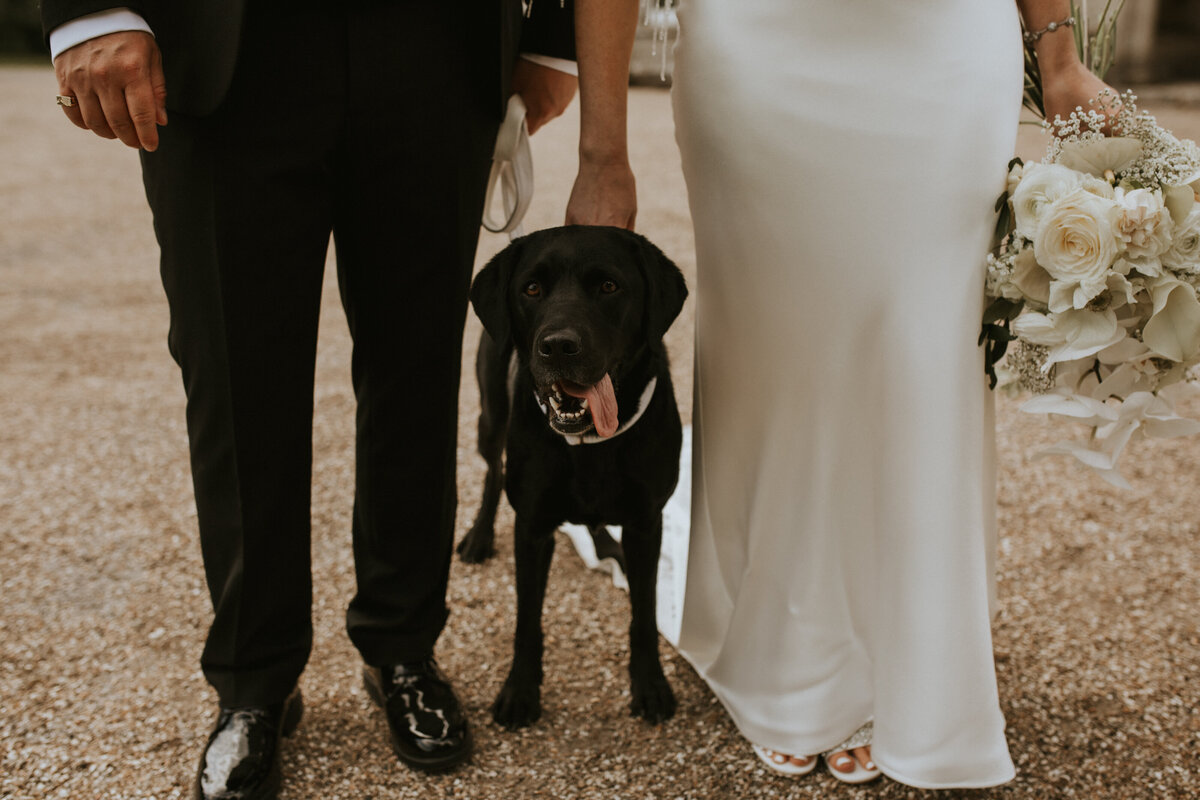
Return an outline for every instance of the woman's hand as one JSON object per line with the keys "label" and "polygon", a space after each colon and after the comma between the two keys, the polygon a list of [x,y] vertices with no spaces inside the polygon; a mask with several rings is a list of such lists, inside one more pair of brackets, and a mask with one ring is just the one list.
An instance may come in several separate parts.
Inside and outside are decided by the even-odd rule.
{"label": "woman's hand", "polygon": [[1042,70],[1044,107],[1047,121],[1053,123],[1056,116],[1066,119],[1080,106],[1085,112],[1091,108],[1100,109],[1089,101],[1097,100],[1105,90],[1111,93],[1111,105],[1108,111],[1110,125],[1117,108],[1117,92],[1090,71],[1076,59],[1060,66]]}
{"label": "woman's hand", "polygon": [[635,224],[637,208],[635,179],[627,159],[618,158],[607,161],[598,161],[583,157],[579,169],[566,210],[565,224],[604,225],[624,228],[632,230]]}
{"label": "woman's hand", "polygon": [[636,188],[628,157],[626,126],[629,65],[637,22],[638,0],[577,0],[575,7],[576,45],[579,66],[580,120],[579,170],[567,208],[566,224],[606,225],[632,229],[636,218]]}
{"label": "woman's hand", "polygon": [[[1114,107],[1117,93],[1088,69],[1080,59],[1072,25],[1063,24],[1071,15],[1069,4],[1063,0],[1017,0],[1027,29],[1040,32],[1034,46],[1042,82],[1042,95],[1046,121],[1052,123],[1057,116],[1067,119],[1079,106],[1086,111],[1097,107],[1091,104],[1107,89],[1111,92]],[[1108,110],[1110,121],[1115,115],[1115,107]],[[1054,30],[1047,29],[1051,22],[1058,23]]]}

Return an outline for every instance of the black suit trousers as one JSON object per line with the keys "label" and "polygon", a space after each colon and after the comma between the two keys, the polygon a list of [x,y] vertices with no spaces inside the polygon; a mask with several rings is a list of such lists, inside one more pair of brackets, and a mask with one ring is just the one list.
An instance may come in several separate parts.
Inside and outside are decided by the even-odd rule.
{"label": "black suit trousers", "polygon": [[311,648],[310,508],[315,354],[323,269],[331,232],[335,243],[340,294],[354,343],[351,370],[357,402],[356,481],[352,534],[358,588],[347,613],[348,632],[367,664],[380,665],[417,659],[430,653],[446,619],[445,594],[454,532],[457,408],[463,327],[484,191],[497,126],[492,97],[477,84],[486,70],[467,44],[472,37],[451,3],[250,4],[229,95],[213,114],[201,118],[173,114],[156,152],[143,155],[143,176],[161,250],[161,272],[172,316],[168,343],[185,381],[191,459],[204,565],[215,613],[202,658],[203,671],[226,707],[282,700],[301,674]]}

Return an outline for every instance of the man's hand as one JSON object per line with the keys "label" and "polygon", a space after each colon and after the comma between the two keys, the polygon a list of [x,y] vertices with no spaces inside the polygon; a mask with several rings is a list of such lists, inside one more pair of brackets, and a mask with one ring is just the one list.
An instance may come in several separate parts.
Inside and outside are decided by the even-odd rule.
{"label": "man's hand", "polygon": [[608,162],[595,162],[585,156],[580,161],[579,171],[567,206],[565,224],[574,224],[614,226],[633,230],[637,211],[635,178],[627,160],[618,159]]}
{"label": "man's hand", "polygon": [[153,151],[158,145],[157,125],[167,125],[165,82],[160,53],[153,35],[140,31],[126,31],[104,35],[81,43],[61,53],[54,63],[60,94],[75,97],[75,105],[63,109],[73,124],[109,139],[118,138],[128,146]]}
{"label": "man's hand", "polygon": [[531,136],[541,126],[562,114],[569,105],[575,94],[578,84],[577,78],[573,75],[520,58],[515,65],[512,80],[512,92],[520,95],[526,107],[526,123]]}

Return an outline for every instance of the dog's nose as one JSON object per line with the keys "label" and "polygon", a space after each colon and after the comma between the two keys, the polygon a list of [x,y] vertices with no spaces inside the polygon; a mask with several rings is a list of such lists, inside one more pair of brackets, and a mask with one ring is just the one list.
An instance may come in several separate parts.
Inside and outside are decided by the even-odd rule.
{"label": "dog's nose", "polygon": [[560,330],[545,334],[538,340],[537,347],[538,354],[544,359],[567,358],[578,356],[582,350],[582,342],[580,336],[573,330]]}

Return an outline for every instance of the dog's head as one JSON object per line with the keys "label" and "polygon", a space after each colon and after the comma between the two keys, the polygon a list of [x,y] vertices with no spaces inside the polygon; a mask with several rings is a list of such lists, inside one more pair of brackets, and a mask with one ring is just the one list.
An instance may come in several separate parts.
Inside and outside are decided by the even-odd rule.
{"label": "dog's head", "polygon": [[551,427],[560,433],[578,435],[594,428],[600,436],[611,436],[617,427],[617,406],[613,384],[620,379],[622,366],[646,350],[664,355],[662,337],[681,309],[688,292],[681,272],[660,250],[642,236],[617,227],[569,226],[539,231],[512,242],[483,268],[472,285],[470,299],[487,332],[499,342],[511,340],[529,370]]}

